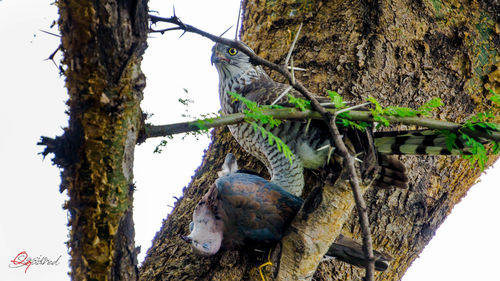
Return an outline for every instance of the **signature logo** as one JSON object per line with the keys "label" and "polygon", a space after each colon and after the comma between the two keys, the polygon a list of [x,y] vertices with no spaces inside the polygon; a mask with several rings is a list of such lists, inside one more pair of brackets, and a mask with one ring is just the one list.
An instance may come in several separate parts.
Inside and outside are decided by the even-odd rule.
{"label": "signature logo", "polygon": [[23,251],[16,255],[16,257],[12,260],[10,262],[9,267],[11,268],[15,268],[26,267],[25,269],[25,273],[27,272],[28,268],[32,265],[53,265],[57,266],[62,255],[61,255],[55,259],[52,260],[45,256],[41,255],[33,258],[29,257],[26,251]]}

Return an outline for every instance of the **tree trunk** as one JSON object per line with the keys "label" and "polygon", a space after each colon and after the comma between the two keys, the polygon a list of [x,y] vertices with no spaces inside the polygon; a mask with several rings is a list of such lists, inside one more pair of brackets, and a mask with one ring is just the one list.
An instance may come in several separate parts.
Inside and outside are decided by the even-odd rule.
{"label": "tree trunk", "polygon": [[132,215],[133,176],[132,171],[135,145],[142,120],[140,105],[145,79],[140,67],[143,53],[146,47],[147,29],[147,2],[142,0],[134,1],[79,1],[61,0],[56,2],[59,8],[60,18],[58,23],[60,27],[64,65],[63,69],[69,96],[68,105],[69,125],[64,134],[54,140],[43,137],[42,144],[48,145],[44,153],[55,152],[54,163],[62,168],[61,192],[67,190],[69,198],[65,206],[69,212],[70,237],[71,273],[72,280],[138,280],[137,253],[135,248]]}
{"label": "tree trunk", "polygon": [[[500,83],[498,51],[500,47],[500,4],[496,1],[456,1],[452,3],[437,1],[268,1],[248,0],[244,2],[243,40],[261,56],[275,62],[283,62],[298,26],[303,23],[302,31],[293,55],[295,66],[306,68],[306,72],[296,72],[297,77],[313,92],[323,95],[326,90],[336,90],[348,100],[357,103],[372,95],[383,104],[416,108],[432,98],[439,97],[445,104],[434,117],[462,122],[473,113],[483,111],[489,106],[487,87],[500,91]],[[387,271],[376,275],[376,280],[399,280],[413,261],[423,249],[455,204],[459,202],[480,174],[480,170],[465,160],[448,156],[403,156],[410,180],[410,190],[385,190],[371,189],[364,194],[368,204],[374,247],[389,253],[395,258]],[[241,166],[266,173],[262,165],[242,151],[227,130],[217,129],[214,133],[213,141],[192,181],[158,233],[141,269],[141,280],[259,280],[258,266],[267,261],[267,253],[259,254],[246,251],[222,251],[213,257],[205,258],[195,256],[178,236],[188,234],[188,227],[194,207],[216,178],[226,153],[231,152],[239,159],[249,159]],[[339,261],[322,262],[315,274],[315,280],[360,280],[364,272]],[[354,211],[340,232],[360,240],[358,221]],[[311,171],[306,171],[306,193],[316,186],[322,185]]]}

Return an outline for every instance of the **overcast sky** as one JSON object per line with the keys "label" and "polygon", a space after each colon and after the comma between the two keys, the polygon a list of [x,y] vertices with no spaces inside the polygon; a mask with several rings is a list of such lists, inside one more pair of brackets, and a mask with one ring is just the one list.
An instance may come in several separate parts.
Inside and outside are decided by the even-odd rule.
{"label": "overcast sky", "polygon": [[[18,280],[68,280],[68,255],[65,243],[68,239],[67,214],[61,207],[67,196],[58,192],[60,182],[59,169],[51,165],[51,156],[44,160],[38,153],[43,149],[36,145],[41,135],[53,137],[62,134],[62,130],[67,124],[66,106],[67,94],[57,68],[52,62],[44,60],[59,46],[59,38],[43,33],[40,29],[57,33],[57,28],[50,28],[51,23],[57,18],[57,8],[47,0],[0,0],[0,74],[0,127],[2,134],[0,141],[0,169],[2,192],[0,199],[0,279],[9,281]],[[483,181],[473,187],[466,198],[455,208],[426,249],[405,276],[404,281],[427,280],[498,280],[497,270],[500,250],[497,240],[500,235],[499,205],[500,189],[499,168],[481,177]],[[165,35],[152,35],[148,42],[149,46],[144,57],[143,69],[148,79],[142,109],[155,115],[149,120],[157,125],[181,121],[185,108],[176,101],[180,98],[189,98],[195,101],[189,108],[191,116],[214,112],[219,109],[217,89],[218,77],[215,69],[210,64],[212,41],[188,33],[178,40],[180,33],[173,32]],[[183,189],[190,181],[195,169],[200,165],[204,148],[208,146],[209,140],[175,137],[161,154],[152,154],[160,139],[152,139],[137,147],[134,168],[136,187],[134,216],[136,231],[136,243],[143,248],[138,261],[142,261],[151,241],[170,211],[175,200],[173,196],[180,197]],[[159,11],[163,16],[170,16],[174,2],[177,14],[183,21],[217,34],[236,23],[239,1],[201,1],[150,1],[150,9]],[[11,268],[11,261],[23,250],[32,258],[43,257],[57,261],[57,265],[33,265],[25,272],[25,268]],[[62,58],[57,54],[56,63]]]}

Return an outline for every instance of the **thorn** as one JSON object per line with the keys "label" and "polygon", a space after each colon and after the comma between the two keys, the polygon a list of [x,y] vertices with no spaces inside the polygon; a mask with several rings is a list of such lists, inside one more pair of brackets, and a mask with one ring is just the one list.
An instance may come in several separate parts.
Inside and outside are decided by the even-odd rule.
{"label": "thorn", "polygon": [[293,57],[290,57],[291,70],[292,80],[292,84],[295,84],[295,80],[294,69],[293,61]]}
{"label": "thorn", "polygon": [[364,103],[362,104],[361,104],[350,107],[339,110],[335,112],[335,116],[337,116],[337,115],[347,111],[353,110],[359,108],[367,106],[365,105],[369,105],[372,103]]}
{"label": "thorn", "polygon": [[173,5],[173,18],[177,18],[175,10],[175,5]]}
{"label": "thorn", "polygon": [[304,135],[307,135],[311,122],[311,119],[308,119],[304,133]]}
{"label": "thorn", "polygon": [[179,39],[188,31],[184,30],[182,34],[180,35],[178,39]]}
{"label": "thorn", "polygon": [[223,32],[219,37],[221,37],[233,27],[234,26],[231,26]]}
{"label": "thorn", "polygon": [[288,91],[293,87],[289,85],[288,86],[275,100],[271,103],[271,105],[275,105],[281,98],[284,98],[282,97],[288,93]]}
{"label": "thorn", "polygon": [[321,147],[315,150],[318,152],[324,150],[330,147],[330,145],[325,145]]}
{"label": "thorn", "polygon": [[320,103],[320,105],[326,108],[334,108],[335,106],[335,104],[330,102],[326,102],[324,103]]}
{"label": "thorn", "polygon": [[240,4],[239,9],[237,22],[235,32],[235,36],[234,40],[237,41],[238,35],[238,31],[240,22],[242,7],[242,2],[240,2]]}
{"label": "thorn", "polygon": [[363,152],[361,152],[359,153],[354,155],[354,157],[357,157],[363,154]]}
{"label": "thorn", "polygon": [[292,53],[298,37],[300,33],[302,27],[302,23],[301,23],[298,29],[295,37],[290,48],[289,53],[288,53],[284,63],[285,66],[288,66],[288,62],[290,58]]}
{"label": "thorn", "polygon": [[56,67],[57,69],[58,67],[55,61],[54,62],[54,58],[56,54],[60,49],[61,51],[62,45],[60,44],[53,53],[51,53],[47,59],[44,60],[51,60]]}
{"label": "thorn", "polygon": [[363,154],[363,152],[360,152],[360,153],[353,155],[354,160],[359,162],[362,163],[363,163],[363,161],[357,157]]}
{"label": "thorn", "polygon": [[53,53],[52,52],[46,60],[50,60],[54,61],[54,58],[56,54],[60,49],[61,51],[62,45],[60,44]]}
{"label": "thorn", "polygon": [[50,32],[43,30],[40,29],[39,31],[40,31],[53,36],[58,37],[59,37],[60,39],[61,35]]}
{"label": "thorn", "polygon": [[328,155],[326,163],[329,163],[331,158],[331,156],[335,148],[330,146],[328,153]]}
{"label": "thorn", "polygon": [[290,70],[292,70],[292,69],[296,71],[306,71],[308,70],[303,68],[297,67],[288,66],[287,68]]}

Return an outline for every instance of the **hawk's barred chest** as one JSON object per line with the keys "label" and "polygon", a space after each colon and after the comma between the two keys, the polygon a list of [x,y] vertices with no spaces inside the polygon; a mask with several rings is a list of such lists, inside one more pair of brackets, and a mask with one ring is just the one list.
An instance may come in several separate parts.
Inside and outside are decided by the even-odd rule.
{"label": "hawk's barred chest", "polygon": [[221,105],[222,111],[225,114],[230,114],[237,113],[242,111],[241,103],[237,101],[233,101],[233,99],[228,92],[232,92],[244,95],[242,94],[242,90],[247,86],[257,81],[259,74],[255,69],[249,69],[245,72],[237,73],[233,75],[228,75],[227,71],[219,71],[219,97]]}

